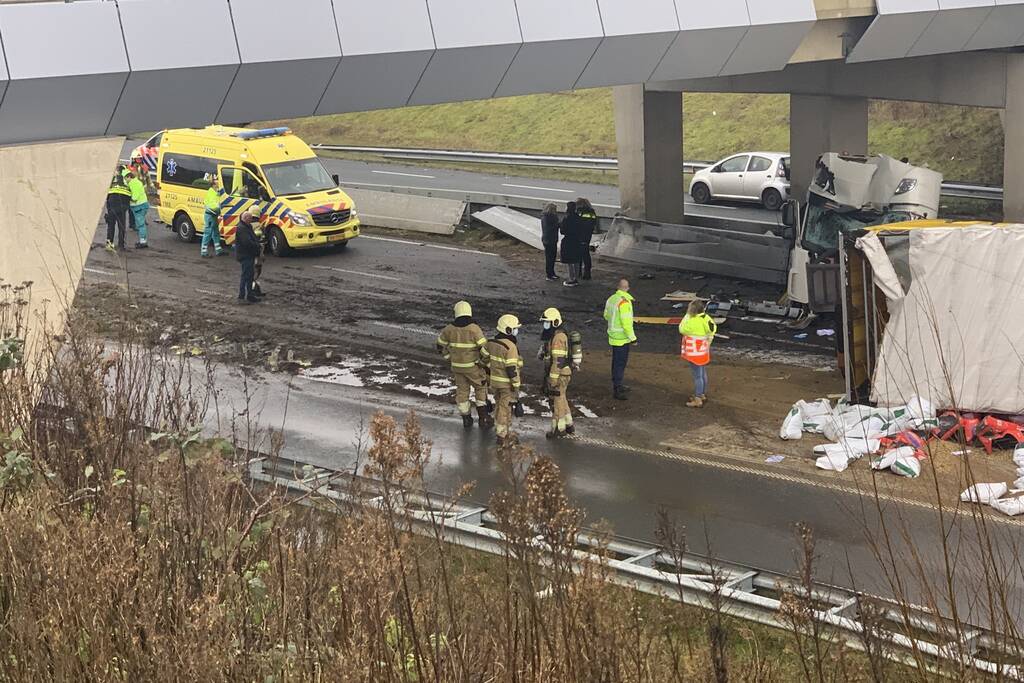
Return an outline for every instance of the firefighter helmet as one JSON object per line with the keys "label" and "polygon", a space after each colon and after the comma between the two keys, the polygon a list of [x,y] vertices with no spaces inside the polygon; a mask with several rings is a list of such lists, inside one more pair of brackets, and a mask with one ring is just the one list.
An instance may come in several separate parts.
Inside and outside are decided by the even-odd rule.
{"label": "firefighter helmet", "polygon": [[472,317],[472,309],[470,303],[466,301],[459,301],[454,306],[454,318],[465,317]]}
{"label": "firefighter helmet", "polygon": [[510,314],[506,314],[501,316],[498,320],[496,328],[499,333],[509,334],[513,334],[513,330],[520,328],[520,320],[514,315]]}
{"label": "firefighter helmet", "polygon": [[553,327],[559,327],[562,323],[562,317],[560,311],[553,307],[548,307],[543,313],[541,320],[543,322],[550,322]]}

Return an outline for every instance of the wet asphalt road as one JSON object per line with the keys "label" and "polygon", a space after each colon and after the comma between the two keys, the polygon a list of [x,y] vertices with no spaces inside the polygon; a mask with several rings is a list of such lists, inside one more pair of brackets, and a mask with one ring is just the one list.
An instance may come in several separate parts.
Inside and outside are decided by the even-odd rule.
{"label": "wet asphalt road", "polygon": [[[571,501],[586,511],[588,525],[607,519],[618,535],[654,543],[659,508],[686,527],[690,549],[756,568],[793,575],[796,564],[795,524],[802,521],[812,527],[816,541],[816,579],[887,596],[892,592],[867,538],[881,539],[882,529],[873,501],[818,483],[791,480],[738,471],[720,462],[681,462],[661,454],[642,452],[598,439],[548,441],[542,436],[547,420],[527,417],[516,425],[523,443],[553,458],[561,469]],[[223,429],[229,416],[245,410],[256,424],[284,431],[284,456],[341,470],[358,469],[366,458],[360,450],[371,417],[380,410],[402,421],[409,410],[416,410],[426,436],[433,441],[433,459],[425,474],[428,489],[449,495],[468,482],[476,483],[467,499],[484,505],[504,483],[496,463],[492,434],[464,430],[453,410],[433,402],[382,394],[367,389],[269,374],[249,381],[249,393],[244,395],[237,370],[218,371],[218,401]],[[894,537],[892,558],[916,600],[921,600],[914,576],[904,568],[913,556],[901,532],[909,529],[926,574],[935,582],[945,575],[941,568],[939,518],[933,509],[883,500],[884,525]],[[978,596],[972,583],[974,530],[948,530],[947,539],[960,557],[961,609],[965,611]],[[1005,548],[1020,540],[1020,524],[1006,521],[989,525],[993,539]],[[601,434],[597,424],[582,418],[577,424],[581,435]],[[1019,606],[1024,595],[1016,583],[1008,596]],[[984,617],[974,612],[966,621],[984,621]]]}

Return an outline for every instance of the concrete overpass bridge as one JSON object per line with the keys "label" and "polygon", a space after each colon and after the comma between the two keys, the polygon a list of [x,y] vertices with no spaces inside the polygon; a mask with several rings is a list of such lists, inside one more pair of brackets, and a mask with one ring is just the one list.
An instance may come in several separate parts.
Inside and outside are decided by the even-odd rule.
{"label": "concrete overpass bridge", "polygon": [[[47,278],[57,293],[76,283],[109,176],[125,134],[145,130],[325,114],[614,85],[623,209],[635,217],[682,222],[682,91],[769,92],[791,94],[791,147],[796,191],[807,184],[814,159],[825,150],[867,151],[867,99],[884,98],[1005,108],[1004,208],[1007,218],[1024,220],[1024,0],[641,0],[154,0],[0,0],[0,237],[8,247],[0,252],[0,276],[10,281]],[[25,222],[39,227],[26,241]]]}

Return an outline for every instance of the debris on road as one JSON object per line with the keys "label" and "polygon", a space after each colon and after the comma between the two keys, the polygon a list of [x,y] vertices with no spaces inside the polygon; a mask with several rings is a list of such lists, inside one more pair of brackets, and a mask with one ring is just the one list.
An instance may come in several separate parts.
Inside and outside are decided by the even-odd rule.
{"label": "debris on road", "polygon": [[541,225],[537,218],[528,214],[505,207],[495,206],[472,214],[473,217],[521,242],[543,252],[544,246],[542,242]]}
{"label": "debris on road", "polygon": [[770,455],[765,459],[765,463],[771,464],[775,464],[781,462],[785,459],[785,455],[780,455]]}
{"label": "debris on road", "polygon": [[465,201],[430,197],[426,197],[362,189],[347,189],[346,191],[358,206],[360,218],[365,224],[386,228],[444,235],[452,235],[465,214],[467,205]]}
{"label": "debris on road", "polygon": [[691,301],[697,298],[697,293],[680,290],[675,290],[677,291],[666,293],[661,299],[662,301],[687,302]]}
{"label": "debris on road", "polygon": [[1012,489],[1004,482],[976,484],[963,491],[960,496],[961,501],[987,505],[1008,516],[1016,516],[1024,514],[1024,490],[1017,488]]}

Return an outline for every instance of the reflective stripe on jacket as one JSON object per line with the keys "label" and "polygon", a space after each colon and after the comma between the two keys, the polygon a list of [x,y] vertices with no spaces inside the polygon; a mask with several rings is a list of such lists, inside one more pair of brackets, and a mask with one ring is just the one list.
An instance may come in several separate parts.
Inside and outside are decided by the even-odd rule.
{"label": "reflective stripe on jacket", "polygon": [[486,342],[483,353],[486,357],[489,370],[489,379],[492,386],[497,389],[510,388],[515,392],[519,390],[521,383],[521,375],[520,370],[523,366],[523,361],[519,356],[516,344],[510,340],[504,339],[493,339]]}
{"label": "reflective stripe on jacket", "polygon": [[115,174],[112,179],[110,186],[108,190],[108,194],[116,194],[130,197],[131,193],[125,184],[123,178],[117,174]]}
{"label": "reflective stripe on jacket", "polygon": [[453,369],[468,369],[480,364],[483,349],[487,341],[478,325],[473,323],[462,326],[450,324],[443,329],[437,340],[437,346],[443,357],[449,361]]}
{"label": "reflective stripe on jacket", "polygon": [[607,327],[608,343],[612,346],[623,346],[637,340],[633,326],[633,308],[632,303],[634,299],[628,292],[618,290],[605,302],[604,317],[608,323]]}
{"label": "reflective stripe on jacket", "polygon": [[545,360],[547,368],[547,379],[549,384],[553,386],[557,383],[562,373],[562,368],[568,368],[569,341],[568,336],[563,330],[557,329],[548,342],[545,351]]}

